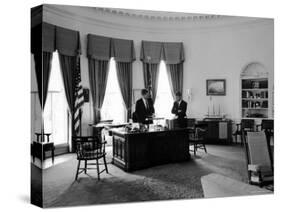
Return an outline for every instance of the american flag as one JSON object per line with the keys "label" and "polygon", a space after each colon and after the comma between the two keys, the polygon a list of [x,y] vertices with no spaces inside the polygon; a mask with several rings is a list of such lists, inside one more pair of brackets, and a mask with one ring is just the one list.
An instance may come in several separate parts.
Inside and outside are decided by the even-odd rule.
{"label": "american flag", "polygon": [[80,115],[82,115],[82,107],[84,103],[84,99],[83,88],[81,82],[80,63],[80,56],[77,56],[77,60],[75,76],[75,97],[74,116],[74,134],[79,137],[79,133],[82,126],[81,126],[82,124],[80,122]]}

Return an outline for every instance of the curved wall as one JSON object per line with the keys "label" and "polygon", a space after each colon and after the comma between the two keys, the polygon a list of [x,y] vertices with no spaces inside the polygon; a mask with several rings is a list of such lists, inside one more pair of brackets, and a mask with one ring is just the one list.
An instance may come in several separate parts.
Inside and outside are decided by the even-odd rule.
{"label": "curved wall", "polygon": [[[43,20],[49,23],[71,29],[80,31],[82,53],[81,62],[82,80],[83,86],[89,88],[88,73],[88,62],[86,56],[86,47],[87,43],[86,36],[89,33],[119,38],[130,39],[134,40],[137,60],[133,64],[133,88],[142,88],[143,84],[142,65],[139,59],[141,40],[183,42],[184,44],[186,61],[184,63],[184,90],[183,95],[185,100],[187,97],[187,90],[191,88],[192,100],[188,105],[189,117],[202,118],[207,113],[208,107],[214,104],[218,107],[220,104],[220,110],[232,119],[240,119],[241,114],[240,109],[240,75],[243,68],[248,64],[252,62],[259,62],[265,66],[269,74],[270,99],[269,108],[272,104],[274,59],[273,23],[273,19],[265,19],[234,17],[226,17],[200,20],[193,18],[187,21],[152,20],[103,12],[79,7],[66,7],[50,5],[44,5]],[[206,79],[219,79],[221,78],[226,79],[226,96],[211,97],[206,96]],[[84,112],[83,119],[84,129],[87,129],[88,123],[92,123],[91,110],[91,102],[84,105]],[[270,108],[269,117],[272,117],[272,111]]]}

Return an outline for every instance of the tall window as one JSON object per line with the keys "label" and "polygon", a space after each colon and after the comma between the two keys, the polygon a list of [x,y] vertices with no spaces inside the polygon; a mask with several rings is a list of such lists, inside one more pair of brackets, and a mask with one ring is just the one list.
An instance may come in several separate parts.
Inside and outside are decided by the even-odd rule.
{"label": "tall window", "polygon": [[168,118],[172,117],[171,111],[173,104],[173,99],[169,82],[166,68],[165,64],[162,60],[160,63],[159,72],[158,86],[156,98],[154,108],[155,106],[155,113],[157,117],[161,117]]}
{"label": "tall window", "polygon": [[67,115],[67,104],[65,95],[64,91],[63,82],[60,70],[59,60],[58,57],[58,53],[54,52],[53,55],[51,71],[50,75],[48,91],[47,98],[44,110],[44,127],[46,133],[52,133],[51,138],[55,145],[67,143],[67,134],[68,130],[67,121],[68,120]]}
{"label": "tall window", "polygon": [[116,64],[113,58],[110,60],[109,67],[109,71],[108,78],[105,95],[104,101],[101,110],[101,120],[112,120],[116,123],[121,123],[125,121],[125,114],[126,114],[123,100],[118,81],[117,76],[116,68]]}

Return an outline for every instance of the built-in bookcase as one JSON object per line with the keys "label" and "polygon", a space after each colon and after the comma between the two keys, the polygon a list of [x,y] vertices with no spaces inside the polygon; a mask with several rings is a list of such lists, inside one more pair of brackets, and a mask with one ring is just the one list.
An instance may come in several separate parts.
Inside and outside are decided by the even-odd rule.
{"label": "built-in bookcase", "polygon": [[242,79],[242,96],[241,94],[242,100],[242,118],[268,118],[268,95],[269,91],[268,90],[268,79],[266,78],[254,78],[249,79]]}

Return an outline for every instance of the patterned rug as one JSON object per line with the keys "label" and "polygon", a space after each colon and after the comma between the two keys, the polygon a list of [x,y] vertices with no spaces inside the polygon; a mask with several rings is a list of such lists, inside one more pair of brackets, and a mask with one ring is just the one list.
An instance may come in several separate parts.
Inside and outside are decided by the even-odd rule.
{"label": "patterned rug", "polygon": [[43,193],[44,207],[53,207],[96,204],[119,203],[129,202],[148,201],[179,199],[204,198],[200,177],[214,172],[242,181],[246,182],[247,175],[243,150],[239,147],[231,147],[215,148],[214,146],[208,148],[208,154],[200,153],[196,157],[192,157],[189,161],[182,163],[169,164],[150,168],[129,173],[125,172],[111,164],[109,166],[109,174],[103,173],[99,182],[97,179],[95,170],[89,171],[88,175],[81,174],[78,181],[74,181],[77,162],[73,154],[73,158],[68,161],[50,168],[43,171]]}

